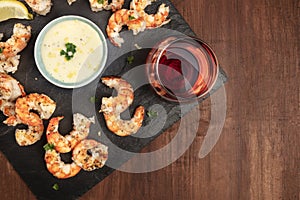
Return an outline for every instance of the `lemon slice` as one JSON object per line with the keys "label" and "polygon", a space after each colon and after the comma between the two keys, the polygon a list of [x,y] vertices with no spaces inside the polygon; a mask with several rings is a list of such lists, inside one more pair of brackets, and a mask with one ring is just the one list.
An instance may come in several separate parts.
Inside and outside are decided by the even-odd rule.
{"label": "lemon slice", "polygon": [[33,15],[28,12],[28,10],[24,4],[16,0],[0,0],[0,22],[3,21],[13,18],[20,19],[33,19]]}

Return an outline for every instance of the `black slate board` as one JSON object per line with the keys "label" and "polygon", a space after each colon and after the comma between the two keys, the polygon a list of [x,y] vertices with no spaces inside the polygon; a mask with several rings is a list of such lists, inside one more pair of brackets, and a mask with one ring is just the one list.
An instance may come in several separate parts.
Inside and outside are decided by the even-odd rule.
{"label": "black slate board", "polygon": [[[106,165],[101,169],[91,172],[82,171],[75,177],[65,180],[58,180],[47,171],[44,161],[44,154],[43,145],[47,143],[45,136],[34,145],[26,147],[19,147],[15,141],[14,135],[15,127],[8,127],[1,122],[6,118],[1,113],[0,118],[0,149],[10,162],[38,199],[75,199],[82,195],[95,185],[101,181],[132,156],[129,152],[138,152],[195,106],[195,103],[182,105],[167,102],[156,95],[147,82],[144,74],[143,67],[147,54],[152,46],[158,41],[164,37],[181,34],[194,35],[193,31],[174,7],[168,0],[154,2],[146,11],[154,13],[158,6],[163,2],[170,6],[170,16],[172,22],[159,29],[149,30],[134,36],[128,31],[123,31],[121,35],[125,38],[125,43],[121,49],[114,47],[108,41],[109,55],[106,69],[101,76],[111,75],[122,76],[132,84],[135,89],[135,99],[133,104],[125,114],[129,115],[137,105],[144,105],[146,110],[155,104],[165,108],[167,115],[166,122],[162,125],[160,118],[149,119],[146,115],[143,128],[134,136],[122,138],[110,133],[106,127],[102,115],[98,113],[101,97],[113,95],[113,91],[100,83],[98,79],[87,86],[73,90],[56,87],[44,79],[36,67],[33,56],[34,43],[38,34],[47,23],[60,16],[67,15],[79,15],[90,19],[100,27],[104,34],[107,22],[111,12],[105,11],[95,13],[90,10],[88,1],[79,1],[70,6],[64,1],[53,1],[53,6],[51,11],[46,17],[35,15],[33,21],[11,19],[0,24],[0,31],[5,34],[4,41],[12,34],[13,25],[18,22],[32,26],[32,37],[27,47],[21,54],[21,62],[18,70],[13,76],[23,84],[27,93],[35,92],[40,93],[45,93],[57,102],[57,107],[53,116],[63,115],[65,118],[60,125],[61,134],[67,134],[72,128],[72,113],[79,112],[89,117],[95,115],[97,123],[92,126],[89,138],[93,138],[109,146],[109,158]],[[220,69],[217,82],[211,93],[218,89],[227,79],[226,74]],[[152,131],[155,127],[148,128],[149,123],[155,126],[163,126],[155,135]],[[127,64],[126,59],[130,54],[136,58],[132,64]],[[52,189],[54,182],[61,186],[57,192]],[[89,102],[93,95],[99,100],[94,103]],[[142,46],[142,50],[136,49],[135,44]],[[128,8],[130,1],[126,1],[124,8]],[[101,137],[97,136],[99,131],[103,132]],[[44,121],[45,128],[49,121]]]}

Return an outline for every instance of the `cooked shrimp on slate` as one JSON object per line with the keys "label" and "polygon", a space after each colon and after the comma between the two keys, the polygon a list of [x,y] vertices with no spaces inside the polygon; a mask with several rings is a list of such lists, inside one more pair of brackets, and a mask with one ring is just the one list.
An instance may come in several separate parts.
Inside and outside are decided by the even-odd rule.
{"label": "cooked shrimp on slate", "polygon": [[167,6],[165,4],[161,4],[159,8],[158,7],[158,12],[155,14],[147,14],[146,12],[142,12],[141,16],[143,16],[146,22],[146,27],[147,29],[151,29],[158,28],[164,25],[169,23],[171,20],[172,19],[167,19],[169,15],[169,7],[165,7]]}
{"label": "cooked shrimp on slate", "polygon": [[109,130],[117,135],[122,136],[126,136],[131,135],[137,132],[141,128],[144,117],[144,106],[139,106],[135,111],[132,119],[128,120],[123,120],[120,115],[124,111],[132,104],[134,96],[132,86],[128,82],[123,79],[116,77],[105,77],[101,79],[103,83],[111,88],[115,88],[119,94],[115,97],[103,97],[100,112],[103,112],[106,124]]}
{"label": "cooked shrimp on slate", "polygon": [[144,31],[146,29],[152,29],[160,27],[170,22],[172,20],[168,19],[169,13],[169,7],[164,4],[161,4],[156,14],[147,14],[144,9],[153,2],[156,0],[132,0],[130,4],[130,10],[123,9],[116,12],[110,17],[107,27],[106,31],[109,38],[113,45],[120,47],[124,42],[123,38],[120,37],[119,33],[124,25],[128,26],[128,29],[133,31],[133,34],[136,35],[140,32]]}
{"label": "cooked shrimp on slate", "polygon": [[[43,119],[49,119],[55,110],[56,104],[51,98],[46,95],[42,94],[33,93],[23,97],[19,97],[16,101],[15,108],[15,115],[11,116],[3,122],[10,126],[14,126],[18,124],[24,124],[29,127],[26,129],[16,129],[15,133],[15,137],[17,142],[20,146],[26,146],[31,145],[35,143],[40,140],[44,130]],[[38,115],[35,113],[31,112],[32,109],[36,111],[40,114]]]}
{"label": "cooked shrimp on slate", "polygon": [[57,152],[64,153],[70,152],[75,146],[79,142],[87,137],[89,133],[91,123],[95,123],[94,118],[95,117],[89,118],[88,118],[81,114],[77,113],[73,115],[73,129],[70,133],[70,134],[64,136],[60,134],[58,130],[59,126],[59,121],[63,119],[65,117],[59,116],[61,117],[55,117],[50,120],[46,133],[48,143],[53,144],[55,144],[55,149]]}
{"label": "cooked shrimp on slate", "polygon": [[144,117],[144,107],[142,106],[138,106],[140,107],[137,107],[133,116],[134,117],[129,120],[122,120],[119,113],[103,113],[108,129],[114,133],[119,136],[128,136],[134,134],[139,130],[142,125],[142,124]]}
{"label": "cooked shrimp on slate", "polygon": [[[19,23],[18,23],[14,25],[13,32],[12,36],[5,42],[0,42],[0,72],[10,73],[14,73],[17,69],[19,64],[20,55],[17,54],[22,51],[27,45],[27,44],[31,37],[31,27],[29,26],[25,26]],[[2,38],[1,36],[0,39]]]}
{"label": "cooked shrimp on slate", "polygon": [[45,15],[49,13],[51,9],[52,4],[51,0],[25,0],[25,1],[33,11],[40,15]]}
{"label": "cooked shrimp on slate", "polygon": [[108,23],[106,30],[109,40],[116,46],[121,47],[122,43],[124,43],[124,39],[120,37],[119,33],[125,25],[128,26],[128,29],[133,31],[134,36],[135,35],[142,31],[144,31],[146,27],[146,23],[144,19],[143,18],[139,16],[138,12],[134,10],[121,9],[112,14],[112,15],[109,20]]}
{"label": "cooked shrimp on slate", "polygon": [[160,5],[156,14],[148,14],[145,12],[145,8],[150,5],[151,5],[151,3],[157,1],[155,0],[132,0],[130,4],[130,9],[138,11],[139,15],[144,18],[144,19],[146,22],[146,28],[149,29],[157,28],[170,22],[172,20],[168,19],[167,19],[169,15],[169,7],[164,4],[162,4]]}
{"label": "cooked shrimp on slate", "polygon": [[42,136],[44,129],[43,121],[40,119],[39,125],[33,126],[28,125],[28,129],[16,129],[15,134],[15,138],[18,145],[23,146],[28,146],[33,144],[40,140]]}
{"label": "cooked shrimp on slate", "polygon": [[48,149],[50,150],[46,150],[45,154],[44,159],[46,163],[46,166],[49,172],[54,176],[60,179],[65,179],[70,178],[76,175],[80,172],[81,168],[73,162],[71,163],[65,163],[61,160],[60,153],[59,153],[54,149]]}
{"label": "cooked shrimp on slate", "polygon": [[0,73],[0,109],[6,117],[7,116],[11,116],[15,115],[15,102],[18,97],[24,96],[26,95],[24,89],[24,87],[15,79],[11,76],[5,73]]}
{"label": "cooked shrimp on slate", "polygon": [[128,82],[123,79],[115,77],[103,77],[102,79],[101,77],[102,83],[103,83],[107,86],[116,90],[118,95],[113,97],[114,96],[108,97],[103,97],[102,100],[101,108],[101,112],[108,113],[114,112],[117,113],[121,113],[127,109],[132,103],[134,98],[134,92],[132,87]]}
{"label": "cooked shrimp on slate", "polygon": [[132,0],[130,3],[130,9],[133,10],[137,10],[135,11],[141,12],[141,11],[143,12],[145,8],[153,2],[157,0]]}
{"label": "cooked shrimp on slate", "polygon": [[89,139],[85,139],[75,146],[73,153],[72,160],[79,166],[83,169],[87,171],[90,171],[101,168],[103,167],[108,157],[108,147],[94,140]]}
{"label": "cooked shrimp on slate", "polygon": [[91,9],[92,11],[96,12],[104,10],[112,10],[114,12],[121,9],[124,3],[124,0],[112,0],[112,1],[110,4],[108,0],[101,0],[103,1],[95,0],[89,0]]}
{"label": "cooked shrimp on slate", "polygon": [[112,1],[109,5],[109,9],[111,9],[114,13],[116,10],[120,10],[122,7],[124,3],[124,0],[112,0]]}
{"label": "cooked shrimp on slate", "polygon": [[[24,97],[18,98],[16,101],[16,106],[15,110],[18,118],[20,119],[22,123],[32,126],[34,126],[39,125],[40,119],[49,119],[55,110],[56,108],[56,104],[51,98],[44,94],[42,94],[32,93]],[[39,114],[39,115],[33,112],[30,111],[32,110],[36,110]]]}

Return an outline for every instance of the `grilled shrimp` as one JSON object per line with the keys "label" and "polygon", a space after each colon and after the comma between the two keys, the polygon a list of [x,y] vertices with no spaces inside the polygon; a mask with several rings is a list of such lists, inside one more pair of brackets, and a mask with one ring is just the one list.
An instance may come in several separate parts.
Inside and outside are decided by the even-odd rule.
{"label": "grilled shrimp", "polygon": [[130,10],[123,9],[116,12],[110,17],[107,27],[106,31],[109,38],[113,45],[120,47],[124,41],[120,36],[119,33],[124,25],[127,25],[129,30],[132,30],[134,35],[138,34],[138,33],[143,31],[147,28],[148,29],[152,29],[160,27],[170,22],[170,19],[167,19],[169,14],[169,8],[165,4],[161,4],[156,14],[147,14],[144,9],[149,5],[156,0],[133,0],[130,4]]}
{"label": "grilled shrimp", "polygon": [[11,117],[9,116],[14,116],[15,114],[15,103],[8,101],[0,99],[0,109],[3,113],[6,116]]}
{"label": "grilled shrimp", "polygon": [[18,97],[26,95],[25,94],[24,87],[15,79],[11,76],[7,74],[3,73],[0,73],[0,99],[3,99],[9,101],[13,101],[17,99]]}
{"label": "grilled shrimp", "polygon": [[[40,140],[44,130],[43,119],[49,119],[53,113],[56,107],[56,103],[46,95],[42,94],[33,93],[26,96],[17,98],[15,105],[15,114],[8,117],[4,122],[5,123],[10,126],[15,126],[18,124],[24,124],[29,127],[26,129],[16,129],[15,133],[15,137],[17,142],[20,146],[24,146],[31,145]],[[40,118],[37,114],[29,111],[35,110],[40,114]]]}
{"label": "grilled shrimp", "polygon": [[25,0],[26,3],[31,7],[33,11],[40,15],[45,15],[50,12],[52,4],[51,0]]}
{"label": "grilled shrimp", "polygon": [[15,115],[15,102],[18,97],[24,96],[26,95],[24,89],[24,87],[15,79],[9,75],[5,73],[0,73],[0,109],[3,113],[4,115],[9,117]]}
{"label": "grilled shrimp", "polygon": [[70,178],[76,175],[80,172],[81,168],[73,162],[69,164],[64,163],[61,159],[60,154],[54,149],[50,149],[52,150],[47,150],[44,157],[48,171],[56,177],[60,179],[63,179]]}
{"label": "grilled shrimp", "polygon": [[98,3],[98,0],[89,0],[91,9],[92,11],[96,12],[104,10],[108,10],[108,0],[99,1]]}
{"label": "grilled shrimp", "polygon": [[114,97],[108,97],[110,98],[104,97],[102,99],[101,112],[108,113],[116,112],[117,113],[121,113],[127,109],[132,103],[134,98],[134,92],[132,87],[128,82],[123,79],[114,77],[103,77],[101,79],[104,84],[109,87],[112,88],[116,89],[118,95]]}
{"label": "grilled shrimp", "polygon": [[134,96],[133,94],[133,90],[130,84],[124,80],[120,78],[114,77],[105,77],[101,79],[103,83],[111,88],[115,88],[119,94],[115,97],[103,97],[100,112],[104,112],[103,113],[108,129],[117,135],[122,136],[127,136],[135,133],[141,128],[144,117],[144,106],[139,106],[135,111],[133,118],[129,120],[125,120],[121,119],[120,114],[124,111],[132,104]]}
{"label": "grilled shrimp", "polygon": [[121,9],[124,3],[124,0],[111,0],[113,1],[109,4],[108,0],[101,0],[103,1],[97,0],[89,0],[92,11],[96,12],[104,10],[112,10],[114,12]]}
{"label": "grilled shrimp", "polygon": [[26,47],[29,40],[30,40],[31,34],[31,27],[29,26],[25,26],[19,23],[18,23],[14,25],[13,32],[12,36],[5,42],[0,42],[0,72],[11,73],[9,72],[13,73],[16,71],[19,64],[20,55],[16,55],[20,52]]}
{"label": "grilled shrimp", "polygon": [[35,143],[41,139],[44,129],[44,127],[42,119],[38,118],[36,121],[36,125],[29,125],[23,122],[19,119],[17,115],[11,115],[3,122],[9,126],[15,126],[22,123],[28,126],[28,128],[26,129],[16,129],[15,134],[15,138],[17,143],[21,146],[26,146],[31,145]]}
{"label": "grilled shrimp", "polygon": [[72,158],[74,162],[84,170],[89,171],[95,170],[103,167],[108,157],[108,147],[94,140],[86,140],[82,140],[82,141],[76,145],[73,151],[73,155]]}
{"label": "grilled shrimp", "polygon": [[124,41],[124,39],[120,37],[119,33],[122,29],[123,26],[128,26],[128,29],[133,31],[134,36],[135,35],[142,31],[144,31],[146,27],[146,22],[139,15],[137,11],[133,10],[121,9],[112,14],[112,15],[109,20],[108,23],[106,30],[108,37],[112,43],[116,46],[120,47]]}
{"label": "grilled shrimp", "polygon": [[17,55],[9,57],[8,58],[4,60],[0,60],[0,72],[9,73],[15,73],[13,72],[17,71],[20,61],[19,62],[20,56],[21,55]]}
{"label": "grilled shrimp", "polygon": [[[35,126],[39,125],[40,119],[49,119],[53,113],[56,107],[56,103],[49,97],[47,95],[41,94],[33,93],[24,97],[18,98],[16,102],[16,107],[15,109],[17,116],[21,121],[21,122],[30,126]],[[34,110],[40,114],[38,115],[35,113],[29,111]]]}
{"label": "grilled shrimp", "polygon": [[170,22],[171,20],[172,19],[167,19],[169,15],[169,7],[165,7],[167,6],[165,4],[161,4],[159,7],[158,12],[155,14],[147,14],[146,12],[142,12],[141,14],[144,18],[146,22],[146,27],[147,29],[151,29],[158,28]]}
{"label": "grilled shrimp", "polygon": [[109,5],[110,9],[112,9],[113,12],[117,11],[115,10],[120,10],[122,7],[124,3],[124,0],[112,0],[111,4]]}
{"label": "grilled shrimp", "polygon": [[2,57],[3,57],[7,58],[16,55],[26,47],[29,40],[31,36],[31,27],[29,26],[25,26],[20,23],[18,23],[14,25],[13,32],[12,36],[5,42],[0,42],[0,48],[2,48],[1,58]]}
{"label": "grilled shrimp", "polygon": [[132,0],[130,4],[130,8],[131,10],[135,10],[139,12],[144,11],[145,8],[153,2],[157,0]]}
{"label": "grilled shrimp", "polygon": [[148,14],[145,12],[145,8],[150,5],[153,2],[157,0],[132,0],[132,2],[130,4],[130,9],[138,11],[139,15],[143,17],[146,22],[146,28],[149,29],[157,28],[170,22],[170,19],[167,19],[169,15],[169,7],[168,7],[164,4],[162,4],[160,5],[157,13],[155,14]]}
{"label": "grilled shrimp", "polygon": [[70,152],[78,142],[79,142],[87,137],[89,133],[89,128],[91,124],[91,123],[95,123],[94,121],[94,117],[90,118],[85,117],[81,114],[78,113],[73,115],[73,129],[70,133],[70,134],[63,136],[58,132],[59,122],[59,121],[63,119],[63,117],[56,117],[51,119],[48,126],[46,133],[48,143],[55,144],[55,149],[57,152],[64,153]]}
{"label": "grilled shrimp", "polygon": [[117,135],[120,136],[127,136],[131,135],[135,133],[139,130],[142,125],[142,124],[144,117],[144,107],[142,106],[138,106],[140,107],[136,108],[133,118],[129,120],[122,120],[119,113],[103,113],[108,129]]}
{"label": "grilled shrimp", "polygon": [[31,145],[35,143],[41,139],[44,129],[43,121],[40,118],[39,123],[39,124],[35,126],[28,126],[28,129],[16,129],[15,134],[15,138],[17,143],[21,146],[26,146]]}

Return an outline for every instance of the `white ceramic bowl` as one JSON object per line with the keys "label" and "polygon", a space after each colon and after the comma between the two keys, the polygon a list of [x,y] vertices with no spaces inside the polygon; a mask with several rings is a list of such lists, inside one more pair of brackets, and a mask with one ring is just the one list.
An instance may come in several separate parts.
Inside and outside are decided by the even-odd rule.
{"label": "white ceramic bowl", "polygon": [[[107,48],[106,38],[98,26],[91,21],[83,17],[79,16],[71,15],[63,16],[55,19],[50,22],[42,29],[37,38],[35,43],[34,52],[34,56],[37,67],[40,72],[48,81],[57,86],[64,88],[76,88],[84,86],[88,84],[94,80],[100,75],[104,68],[107,60],[108,49]],[[97,65],[94,72],[87,77],[82,80],[77,80],[72,82],[68,82],[62,81],[54,77],[49,71],[45,65],[43,59],[41,49],[42,51],[42,46],[45,36],[50,29],[57,24],[61,22],[67,21],[68,20],[78,20],[88,25],[97,32],[99,38],[102,43],[97,49],[97,53],[102,54],[101,59],[99,63],[97,61]],[[85,71],[85,70],[82,66],[79,74]],[[70,32],[71,35],[75,33]],[[74,56],[75,58],[75,53]]]}

